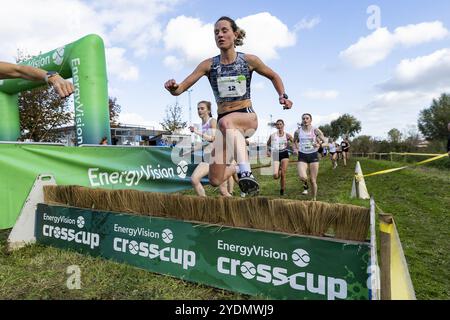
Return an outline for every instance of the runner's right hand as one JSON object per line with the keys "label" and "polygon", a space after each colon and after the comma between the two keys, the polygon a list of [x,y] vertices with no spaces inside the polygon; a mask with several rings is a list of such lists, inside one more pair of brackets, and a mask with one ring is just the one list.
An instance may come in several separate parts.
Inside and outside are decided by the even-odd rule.
{"label": "runner's right hand", "polygon": [[177,90],[178,89],[178,85],[174,79],[169,79],[171,80],[166,81],[164,85],[166,90],[167,90],[172,93],[173,92]]}
{"label": "runner's right hand", "polygon": [[48,79],[48,83],[53,87],[61,98],[65,98],[71,95],[74,91],[74,87],[72,83],[64,79],[59,75],[57,74]]}

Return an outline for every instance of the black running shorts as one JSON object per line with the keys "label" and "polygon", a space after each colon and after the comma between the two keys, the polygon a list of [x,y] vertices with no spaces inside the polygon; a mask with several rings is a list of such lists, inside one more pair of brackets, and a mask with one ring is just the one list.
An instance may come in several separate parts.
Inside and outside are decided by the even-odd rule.
{"label": "black running shorts", "polygon": [[315,152],[308,154],[300,152],[299,151],[298,160],[299,162],[310,163],[319,162],[318,153],[319,152]]}
{"label": "black running shorts", "polygon": [[277,151],[272,153],[272,157],[273,161],[280,161],[280,162],[284,159],[289,159],[289,154],[288,150],[286,150],[279,152]]}

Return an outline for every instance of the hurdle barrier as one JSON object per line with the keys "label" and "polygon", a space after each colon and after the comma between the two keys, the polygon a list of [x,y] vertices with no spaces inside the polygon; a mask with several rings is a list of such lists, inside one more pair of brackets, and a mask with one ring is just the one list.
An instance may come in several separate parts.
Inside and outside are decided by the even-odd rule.
{"label": "hurdle barrier", "polygon": [[[135,266],[153,272],[169,275],[183,280],[204,284],[218,288],[273,299],[369,299],[380,300],[380,277],[378,265],[375,225],[375,208],[373,202],[367,213],[370,217],[370,237],[363,241],[339,239],[326,234],[314,236],[223,225],[194,221],[177,220],[167,216],[146,216],[88,208],[74,207],[66,204],[46,203],[42,197],[44,185],[54,185],[54,180],[43,174],[37,181],[46,177],[47,183],[36,183],[8,240],[11,249],[17,249],[26,244],[37,242],[42,244],[75,251]],[[247,198],[234,201],[255,201]],[[286,206],[294,201],[286,199]],[[28,226],[24,228],[23,221],[28,221]],[[39,192],[39,196],[32,195]]]}

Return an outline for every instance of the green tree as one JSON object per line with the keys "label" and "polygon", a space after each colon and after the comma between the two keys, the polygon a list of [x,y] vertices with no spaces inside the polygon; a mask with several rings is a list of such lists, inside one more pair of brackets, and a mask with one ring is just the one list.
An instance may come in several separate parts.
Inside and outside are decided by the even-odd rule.
{"label": "green tree", "polygon": [[345,136],[352,137],[356,135],[357,133],[361,131],[361,122],[358,120],[353,116],[349,114],[344,114],[337,119],[332,121],[331,124],[332,132],[332,136],[338,138],[336,137]]}
{"label": "green tree", "polygon": [[115,127],[119,124],[118,119],[119,121],[119,115],[121,111],[121,107],[117,102],[117,98],[115,97],[109,97],[109,107],[110,125],[111,127]]}
{"label": "green tree", "polygon": [[445,140],[448,134],[447,125],[450,121],[450,95],[445,93],[440,96],[439,100],[433,99],[432,104],[429,108],[422,110],[420,113],[418,121],[418,127],[420,131],[427,140]]}
{"label": "green tree", "polygon": [[172,132],[174,132],[177,130],[182,129],[186,127],[187,123],[182,121],[182,109],[180,105],[179,105],[177,101],[174,105],[168,105],[166,108],[166,115],[162,122],[160,123],[164,130]]}
{"label": "green tree", "polygon": [[352,149],[356,152],[360,152],[365,153],[374,152],[374,141],[372,137],[367,135],[361,135],[352,140]]}
{"label": "green tree", "polygon": [[333,131],[331,125],[329,124],[325,124],[327,125],[319,126],[319,130],[321,130],[325,137],[330,137],[334,139],[336,139],[339,137],[333,135]]}
{"label": "green tree", "polygon": [[59,127],[72,123],[73,119],[73,114],[69,109],[68,99],[61,99],[53,88],[47,87],[42,87],[20,93],[18,99],[20,119],[21,139],[31,139],[37,142],[43,141],[50,142],[59,142],[58,137],[54,130]]}
{"label": "green tree", "polygon": [[402,134],[398,129],[394,128],[387,133],[388,134],[388,138],[390,142],[395,143],[400,143],[402,139]]}
{"label": "green tree", "polygon": [[405,153],[406,152],[414,152],[418,151],[418,144],[420,143],[421,139],[420,134],[416,126],[414,125],[408,125],[403,136],[405,137],[403,143]]}

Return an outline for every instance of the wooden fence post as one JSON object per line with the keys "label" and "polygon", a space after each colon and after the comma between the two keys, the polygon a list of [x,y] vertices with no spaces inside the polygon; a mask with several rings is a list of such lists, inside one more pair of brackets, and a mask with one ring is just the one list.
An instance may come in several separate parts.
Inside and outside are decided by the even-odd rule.
{"label": "wooden fence post", "polygon": [[[391,234],[380,230],[380,271],[381,275],[380,280],[381,288],[381,300],[391,300],[391,271],[390,267],[391,263],[390,259],[391,255],[391,239],[390,241]],[[380,217],[380,222],[388,227],[392,224],[392,217],[389,215],[383,214],[378,216]]]}

